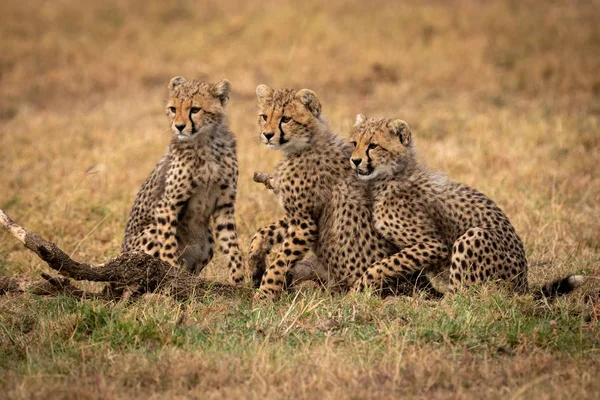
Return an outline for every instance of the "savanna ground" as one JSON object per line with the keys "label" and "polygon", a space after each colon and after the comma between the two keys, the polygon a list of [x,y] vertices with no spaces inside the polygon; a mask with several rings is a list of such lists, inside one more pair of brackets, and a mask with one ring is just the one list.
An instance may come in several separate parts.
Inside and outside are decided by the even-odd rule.
{"label": "savanna ground", "polygon": [[[162,108],[168,82],[175,75],[207,80],[230,79],[233,87],[229,111],[230,124],[238,139],[240,174],[237,221],[244,249],[255,229],[282,214],[272,195],[250,180],[254,170],[272,170],[280,155],[259,145],[254,88],[261,82],[276,87],[311,87],[321,98],[325,113],[336,132],[346,132],[357,114],[400,117],[410,123],[421,156],[431,167],[478,188],[496,200],[513,221],[527,248],[532,286],[569,273],[600,274],[600,1],[507,1],[347,2],[342,0],[294,2],[191,1],[159,2],[106,0],[101,2],[6,0],[0,15],[0,208],[24,226],[57,243],[76,259],[97,262],[117,254],[129,209],[138,188],[163,153],[170,135]],[[181,305],[168,298],[149,296],[132,305],[29,296],[0,296],[0,393],[6,398],[216,398],[227,397],[270,398],[596,398],[600,392],[600,343],[597,289],[593,283],[552,304],[485,291],[460,294],[432,302],[419,296],[382,299],[362,295],[337,297],[308,288],[271,304],[254,304],[245,296],[229,298],[217,294]],[[36,277],[49,269],[8,234],[0,231],[0,274]],[[211,279],[226,280],[223,257],[219,254],[204,274]]]}

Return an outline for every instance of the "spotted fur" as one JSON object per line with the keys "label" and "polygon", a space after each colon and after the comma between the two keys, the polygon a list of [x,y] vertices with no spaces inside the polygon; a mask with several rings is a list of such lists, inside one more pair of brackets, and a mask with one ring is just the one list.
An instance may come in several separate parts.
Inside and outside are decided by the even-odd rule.
{"label": "spotted fur", "polygon": [[[281,151],[285,154],[277,167],[273,179],[278,198],[285,211],[283,218],[259,230],[252,239],[249,257],[255,282],[264,297],[276,297],[284,286],[287,272],[295,269],[298,263],[312,250],[323,267],[315,274],[320,278],[344,287],[349,287],[361,276],[372,263],[389,255],[394,250],[374,231],[366,185],[356,179],[348,161],[351,151],[349,144],[331,132],[321,113],[321,104],[315,93],[307,89],[297,91],[289,89],[275,90],[261,84],[257,89],[260,135],[261,140],[267,147]],[[283,244],[273,263],[267,267],[264,260],[267,253],[279,242]]]}
{"label": "spotted fur", "polygon": [[238,174],[235,137],[228,129],[225,109],[229,93],[229,82],[225,80],[212,84],[196,81],[187,82],[183,77],[174,77],[169,84],[169,97],[166,108],[173,136],[165,154],[144,183],[138,193],[129,217],[122,246],[122,251],[142,251],[160,258],[173,265],[184,264],[193,272],[199,273],[213,257],[214,240],[213,227],[222,252],[227,256],[231,282],[240,283],[244,277],[236,230],[235,215],[235,205]]}
{"label": "spotted fur", "polygon": [[[354,148],[350,162],[361,180],[370,182],[374,199],[373,210],[376,230],[402,250],[392,256],[374,263],[355,285],[357,290],[370,286],[378,287],[387,279],[418,271],[437,272],[449,272],[449,290],[454,291],[461,287],[483,282],[496,281],[519,293],[528,292],[527,261],[522,242],[508,218],[494,201],[478,191],[460,183],[453,182],[438,174],[432,173],[416,160],[411,132],[408,125],[403,120],[381,119],[367,119],[360,114],[351,132]],[[567,292],[580,285],[579,277],[570,276],[547,286],[544,290],[550,293]]]}

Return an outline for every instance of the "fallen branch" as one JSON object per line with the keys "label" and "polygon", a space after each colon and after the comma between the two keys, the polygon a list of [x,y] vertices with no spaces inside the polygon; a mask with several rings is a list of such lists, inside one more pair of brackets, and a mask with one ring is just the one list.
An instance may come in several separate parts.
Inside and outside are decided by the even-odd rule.
{"label": "fallen branch", "polygon": [[[204,297],[207,292],[229,295],[250,290],[247,288],[209,281],[192,274],[186,270],[174,267],[159,259],[142,252],[126,252],[100,265],[76,262],[54,244],[43,239],[36,234],[26,230],[11,220],[4,212],[0,209],[0,225],[32,251],[50,267],[61,275],[79,281],[83,280],[110,283],[111,288],[133,287],[135,294],[155,292],[171,296],[179,300]],[[51,294],[61,293],[83,298],[93,297],[108,298],[114,297],[109,287],[100,293],[87,293],[75,287],[66,279],[53,278],[44,274],[45,281],[29,282],[13,277],[2,277],[0,281],[0,294],[9,292],[16,293],[20,291],[38,292],[46,290]]]}
{"label": "fallen branch", "polygon": [[267,189],[272,190],[273,190],[276,195],[279,191],[279,187],[276,184],[274,179],[271,174],[258,171],[254,173],[253,178],[254,182],[264,184]]}

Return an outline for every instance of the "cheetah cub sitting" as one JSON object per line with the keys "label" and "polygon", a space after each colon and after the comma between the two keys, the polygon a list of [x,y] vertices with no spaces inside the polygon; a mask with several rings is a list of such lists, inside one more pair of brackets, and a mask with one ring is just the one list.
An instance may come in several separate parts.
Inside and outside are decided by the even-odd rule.
{"label": "cheetah cub sitting", "polygon": [[[462,184],[453,182],[440,175],[432,173],[417,161],[410,130],[407,124],[401,120],[367,118],[359,114],[351,131],[354,148],[350,162],[361,180],[369,180],[374,200],[373,209],[376,230],[401,250],[394,255],[373,264],[355,285],[356,291],[368,286],[379,287],[384,280],[417,271],[436,272],[449,272],[449,291],[454,291],[460,287],[486,281],[501,281],[517,293],[528,292],[527,261],[522,242],[506,215],[492,200],[476,190]],[[583,283],[583,276],[571,276],[544,286],[544,295],[562,294],[571,290]]]}
{"label": "cheetah cub sitting", "polygon": [[[295,275],[297,266],[311,250],[315,252],[319,277],[332,284],[347,288],[364,273],[367,267],[377,260],[392,254],[392,248],[374,231],[368,200],[366,185],[356,179],[348,161],[351,151],[350,145],[332,132],[321,114],[321,104],[315,93],[309,89],[296,90],[288,89],[274,90],[265,85],[259,85],[256,90],[259,109],[260,140],[268,147],[285,153],[268,185],[274,189],[286,213],[283,218],[259,230],[252,239],[249,254],[249,263],[252,269],[255,286],[261,286],[257,297],[276,297],[283,289],[289,270]],[[264,259],[273,246],[280,243],[282,247],[273,263],[267,268]]]}
{"label": "cheetah cub sitting", "polygon": [[235,137],[228,128],[225,108],[229,97],[230,85],[226,79],[214,84],[210,84],[195,80],[190,82],[181,77],[174,77],[168,85],[169,93],[166,110],[173,136],[165,154],[143,184],[135,200],[127,223],[122,247],[122,251],[142,251],[155,256],[173,265],[184,264],[190,271],[199,273],[212,258],[214,243],[213,233],[210,223],[212,218],[221,249],[228,257],[230,280],[236,284],[243,280],[243,271],[236,230],[234,206],[235,206],[238,171]]}

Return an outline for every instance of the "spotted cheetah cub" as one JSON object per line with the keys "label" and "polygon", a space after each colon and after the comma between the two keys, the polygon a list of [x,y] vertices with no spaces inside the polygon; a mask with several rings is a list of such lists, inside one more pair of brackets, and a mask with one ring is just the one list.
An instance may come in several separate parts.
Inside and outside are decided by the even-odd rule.
{"label": "spotted cheetah cub", "polygon": [[[416,271],[449,272],[449,290],[454,291],[460,287],[486,281],[501,281],[517,293],[528,292],[527,261],[522,242],[508,218],[492,200],[476,190],[433,173],[417,161],[409,126],[402,120],[366,118],[359,114],[351,131],[354,148],[350,162],[361,180],[369,180],[374,200],[373,209],[376,230],[402,250],[392,256],[374,263],[355,285],[357,291],[366,286],[380,286],[385,279]],[[578,276],[570,276],[564,279],[545,286],[545,295],[568,292],[580,284],[584,278]]]}
{"label": "spotted cheetah cub", "polygon": [[128,220],[122,245],[122,251],[142,251],[155,256],[173,265],[183,264],[193,272],[199,273],[213,257],[214,237],[210,223],[212,219],[221,250],[227,255],[231,282],[238,283],[244,278],[236,230],[234,206],[235,206],[238,171],[235,137],[228,128],[226,116],[226,104],[229,98],[230,84],[226,79],[214,84],[210,84],[195,80],[190,82],[181,77],[174,77],[168,85],[169,93],[166,110],[173,136],[165,154],[143,184],[135,200]]}
{"label": "spotted cheetah cub", "polygon": [[[348,287],[363,274],[368,266],[392,253],[391,247],[374,231],[365,184],[357,180],[348,162],[351,151],[350,145],[332,132],[321,114],[321,104],[315,93],[309,89],[296,90],[286,89],[274,90],[264,84],[256,88],[259,110],[260,140],[269,148],[279,150],[284,154],[269,185],[275,188],[278,198],[285,211],[283,218],[259,230],[252,239],[249,257],[256,285],[260,285],[259,297],[276,297],[284,287],[287,272],[294,269],[300,260],[304,259],[309,250],[313,250],[320,263],[324,264],[326,280]],[[266,255],[274,245],[283,242],[274,262],[267,268],[264,261]]]}

